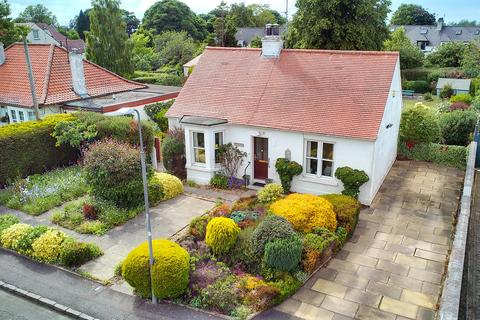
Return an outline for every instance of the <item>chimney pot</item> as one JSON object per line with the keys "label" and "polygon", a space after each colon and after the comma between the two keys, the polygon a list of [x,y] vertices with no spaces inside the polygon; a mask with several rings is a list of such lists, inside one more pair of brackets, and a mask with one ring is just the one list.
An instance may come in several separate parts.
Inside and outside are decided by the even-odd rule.
{"label": "chimney pot", "polygon": [[280,54],[283,47],[283,41],[280,36],[280,28],[278,24],[267,24],[265,28],[265,35],[262,41],[262,56],[269,58],[279,58]]}
{"label": "chimney pot", "polygon": [[1,41],[0,44],[0,65],[3,65],[5,61],[5,56],[4,45]]}

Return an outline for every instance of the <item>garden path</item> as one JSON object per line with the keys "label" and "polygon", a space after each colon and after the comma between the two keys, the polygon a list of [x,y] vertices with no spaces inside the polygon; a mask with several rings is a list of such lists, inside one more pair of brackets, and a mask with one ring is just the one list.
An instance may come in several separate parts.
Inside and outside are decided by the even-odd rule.
{"label": "garden path", "polygon": [[256,319],[336,319],[385,319],[389,320],[412,319],[434,319],[437,308],[453,233],[452,216],[457,211],[464,173],[458,170],[427,163],[406,161],[395,163],[370,208],[361,210],[359,222],[353,237],[327,266],[321,269],[292,297],[280,305],[256,317]]}

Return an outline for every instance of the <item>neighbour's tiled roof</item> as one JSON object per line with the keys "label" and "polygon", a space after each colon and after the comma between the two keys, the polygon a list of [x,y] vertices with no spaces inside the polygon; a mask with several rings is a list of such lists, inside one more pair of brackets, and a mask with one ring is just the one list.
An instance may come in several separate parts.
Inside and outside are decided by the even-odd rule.
{"label": "neighbour's tiled roof", "polygon": [[428,41],[429,46],[437,47],[438,46],[445,42],[457,41],[460,42],[471,42],[480,37],[480,27],[465,27],[449,26],[437,27],[437,25],[409,25],[399,26],[395,25],[391,27],[394,30],[402,27],[405,29],[406,35],[415,45],[417,41]]}
{"label": "neighbour's tiled roof", "polygon": [[[29,44],[29,51],[34,76],[36,93],[39,105],[52,105],[82,99],[73,90],[72,78],[67,50],[58,46],[39,44]],[[22,44],[13,44],[5,50],[6,61],[0,67],[0,104],[32,107],[33,105],[28,76],[24,49]],[[88,95],[92,97],[144,88],[148,86],[127,80],[101,67],[83,59],[85,78]]]}
{"label": "neighbour's tiled roof", "polygon": [[294,131],[375,140],[377,135],[384,112],[398,58],[398,53],[382,52],[340,51],[287,49],[281,51],[280,59],[269,59],[262,57],[260,49],[218,48],[206,48],[195,70],[185,84],[174,104],[166,114],[171,117],[195,116],[225,119],[232,124],[246,125]]}
{"label": "neighbour's tiled roof", "polygon": [[53,25],[49,25],[45,23],[36,23],[37,26],[43,30],[47,31],[61,46],[65,48],[69,51],[75,50],[79,53],[84,53],[85,49],[85,42],[81,39],[71,40],[69,39],[58,31]]}

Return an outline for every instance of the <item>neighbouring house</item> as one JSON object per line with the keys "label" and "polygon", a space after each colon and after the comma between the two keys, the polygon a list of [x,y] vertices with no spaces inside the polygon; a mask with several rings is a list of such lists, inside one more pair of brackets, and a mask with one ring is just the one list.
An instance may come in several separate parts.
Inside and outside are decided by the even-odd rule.
{"label": "neighbouring house", "polygon": [[[237,31],[235,35],[235,39],[237,40],[237,45],[241,47],[249,47],[252,41],[255,37],[264,37],[266,34],[266,30],[265,28],[257,27],[247,27],[243,28],[237,28]],[[280,33],[282,34],[286,29],[283,25],[280,28]]]}
{"label": "neighbouring house", "polygon": [[197,65],[199,60],[200,60],[201,56],[201,54],[191,60],[185,64],[183,65],[184,75],[186,77],[188,77],[191,73],[196,65]]}
{"label": "neighbouring house", "polygon": [[459,93],[470,93],[471,79],[463,79],[443,78],[439,78],[437,82],[436,89],[437,96],[440,96],[440,94],[442,90],[445,86],[450,85],[453,90],[454,95],[458,94]]}
{"label": "neighbouring house", "polygon": [[446,43],[455,41],[469,44],[480,37],[480,26],[472,27],[445,26],[443,19],[440,18],[436,25],[415,25],[393,26],[391,28],[391,32],[401,27],[405,28],[406,35],[414,45],[418,46],[423,52],[427,54],[433,51],[438,47]]}
{"label": "neighbouring house", "polygon": [[[50,114],[69,112],[76,110],[83,110],[107,113],[126,107],[139,109],[144,120],[147,116],[143,109],[145,105],[175,98],[181,89],[177,87],[147,85],[128,80],[84,59],[81,54],[74,52],[69,52],[64,48],[56,45],[34,44],[28,45],[33,74],[36,98],[38,102],[40,117]],[[23,122],[35,119],[34,104],[30,86],[24,49],[23,44],[13,44],[4,50],[0,42],[0,117],[4,124],[9,123]]]}
{"label": "neighbouring house", "polygon": [[341,183],[333,174],[338,167],[348,166],[365,171],[371,180],[361,187],[360,201],[370,204],[396,158],[399,127],[402,105],[402,94],[399,57],[397,52],[376,52],[282,49],[283,43],[279,36],[264,36],[262,49],[207,47],[192,74],[187,81],[175,102],[167,113],[170,127],[182,127],[185,132],[187,178],[202,184],[208,184],[215,173],[221,170],[218,154],[219,144],[232,143],[248,155],[236,176],[249,175],[251,183],[280,182],[274,163],[279,158],[290,158],[303,166],[303,173],[293,179],[292,191],[317,194],[338,193],[344,189]]}
{"label": "neighbouring house", "polygon": [[27,37],[28,42],[32,44],[52,44],[60,46],[67,49],[69,51],[75,51],[78,53],[83,54],[85,51],[85,42],[81,39],[72,40],[67,38],[67,37],[59,32],[53,25],[49,25],[45,23],[30,23],[16,23],[16,25],[23,25],[29,27],[30,31]]}

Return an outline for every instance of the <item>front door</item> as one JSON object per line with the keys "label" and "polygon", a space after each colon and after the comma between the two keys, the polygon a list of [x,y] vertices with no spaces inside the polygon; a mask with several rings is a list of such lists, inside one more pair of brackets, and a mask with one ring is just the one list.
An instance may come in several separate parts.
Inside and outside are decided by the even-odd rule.
{"label": "front door", "polygon": [[254,137],[254,179],[261,179],[263,180],[268,178],[268,168],[269,164],[268,149],[268,138]]}

